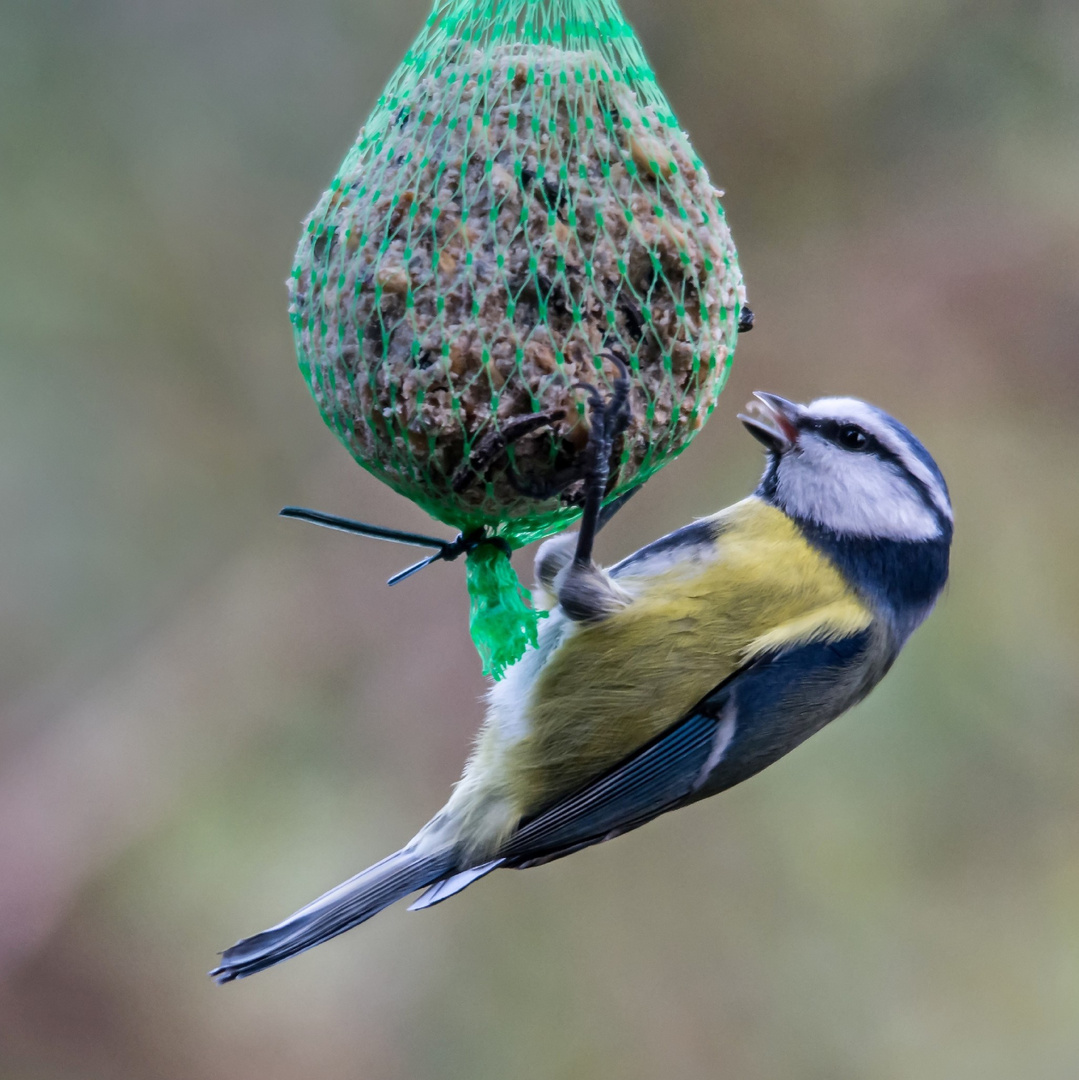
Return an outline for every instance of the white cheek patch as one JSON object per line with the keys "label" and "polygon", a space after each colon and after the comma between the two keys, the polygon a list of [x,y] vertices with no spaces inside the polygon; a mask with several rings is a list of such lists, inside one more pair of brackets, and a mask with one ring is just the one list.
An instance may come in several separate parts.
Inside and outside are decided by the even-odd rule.
{"label": "white cheek patch", "polygon": [[840,423],[853,423],[874,434],[882,444],[897,457],[907,471],[924,485],[936,507],[947,520],[953,520],[951,504],[946,492],[942,490],[936,476],[914,452],[911,448],[888,424],[888,419],[866,403],[853,398],[822,398],[806,407],[806,416],[818,419],[833,419]]}
{"label": "white cheek patch", "polygon": [[940,535],[939,522],[920,494],[896,467],[871,454],[847,452],[816,435],[804,432],[796,449],[784,455],[778,470],[776,497],[779,504],[792,516],[810,520],[844,535],[909,541],[930,539]]}

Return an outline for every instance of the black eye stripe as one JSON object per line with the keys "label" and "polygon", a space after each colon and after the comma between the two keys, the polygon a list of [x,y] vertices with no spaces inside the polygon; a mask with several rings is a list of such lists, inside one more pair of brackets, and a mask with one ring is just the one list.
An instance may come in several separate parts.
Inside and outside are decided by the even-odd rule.
{"label": "black eye stripe", "polygon": [[[871,453],[884,460],[900,464],[898,457],[882,445],[877,438],[859,425],[852,422],[841,422],[831,419],[810,419],[801,421],[800,426],[817,433],[827,440],[848,450],[861,453]],[[864,437],[865,441],[857,448],[846,445],[839,436],[849,429],[854,429]]]}
{"label": "black eye stripe", "polygon": [[838,444],[838,436],[841,429],[847,427],[858,427],[866,435],[867,443],[859,452],[873,455],[883,462],[890,464],[906,477],[918,493],[922,501],[938,522],[942,530],[950,528],[950,524],[934,501],[928,485],[920,478],[913,474],[899,455],[880,442],[874,435],[852,422],[841,423],[831,419],[803,419],[798,423],[800,428],[816,432],[829,441]]}

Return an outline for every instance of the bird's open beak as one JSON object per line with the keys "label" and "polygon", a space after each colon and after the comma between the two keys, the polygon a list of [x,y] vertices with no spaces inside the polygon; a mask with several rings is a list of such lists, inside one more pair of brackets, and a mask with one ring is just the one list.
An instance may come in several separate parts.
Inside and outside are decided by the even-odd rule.
{"label": "bird's open beak", "polygon": [[747,406],[747,412],[739,414],[739,418],[750,433],[768,449],[778,454],[784,453],[792,448],[798,440],[798,422],[802,413],[802,407],[776,395],[763,392],[754,392],[755,401],[751,401]]}

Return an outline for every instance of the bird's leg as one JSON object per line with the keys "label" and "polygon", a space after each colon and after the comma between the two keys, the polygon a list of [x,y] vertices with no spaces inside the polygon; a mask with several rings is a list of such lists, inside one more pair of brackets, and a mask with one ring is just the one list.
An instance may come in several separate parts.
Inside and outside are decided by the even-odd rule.
{"label": "bird's leg", "polygon": [[[610,458],[617,438],[624,431],[630,420],[629,394],[630,388],[629,372],[620,358],[610,354],[620,371],[607,400],[594,389],[590,395],[591,423],[585,473],[585,505],[573,555],[567,566],[568,544],[564,541],[544,559],[543,548],[537,558],[537,569],[542,582],[545,576],[551,581],[561,607],[574,621],[593,621],[602,618],[628,603],[626,595],[592,559],[595,536],[601,525],[601,510],[610,474]],[[550,571],[558,564],[555,574]]]}
{"label": "bird's leg", "polygon": [[[537,587],[547,598],[544,607],[551,607],[557,600],[556,583],[558,576],[573,562],[577,536],[572,533],[563,533],[544,542],[538,549],[534,565],[534,576]],[[639,489],[640,484],[604,506],[600,513],[596,532],[605,527],[613,517]]]}
{"label": "bird's leg", "polygon": [[620,375],[615,379],[610,397],[606,400],[595,390],[590,396],[591,418],[585,475],[585,502],[574,559],[576,565],[591,565],[595,536],[598,530],[600,513],[610,474],[610,459],[615,441],[628,424],[630,417],[628,372],[619,360]]}

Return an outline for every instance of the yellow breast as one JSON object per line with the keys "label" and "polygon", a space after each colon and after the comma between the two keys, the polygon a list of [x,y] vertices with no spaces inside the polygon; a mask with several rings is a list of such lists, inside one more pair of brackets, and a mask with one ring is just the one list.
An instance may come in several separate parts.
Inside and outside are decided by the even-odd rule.
{"label": "yellow breast", "polygon": [[524,816],[597,776],[675,722],[714,687],[752,657],[782,645],[842,637],[867,627],[872,617],[829,560],[809,544],[795,524],[780,511],[753,496],[714,516],[721,530],[714,552],[702,559],[684,561],[647,576],[619,576],[618,583],[634,598],[625,608],[599,623],[572,628],[544,667],[533,686],[525,712],[527,733],[509,752],[506,777],[515,808]]}

